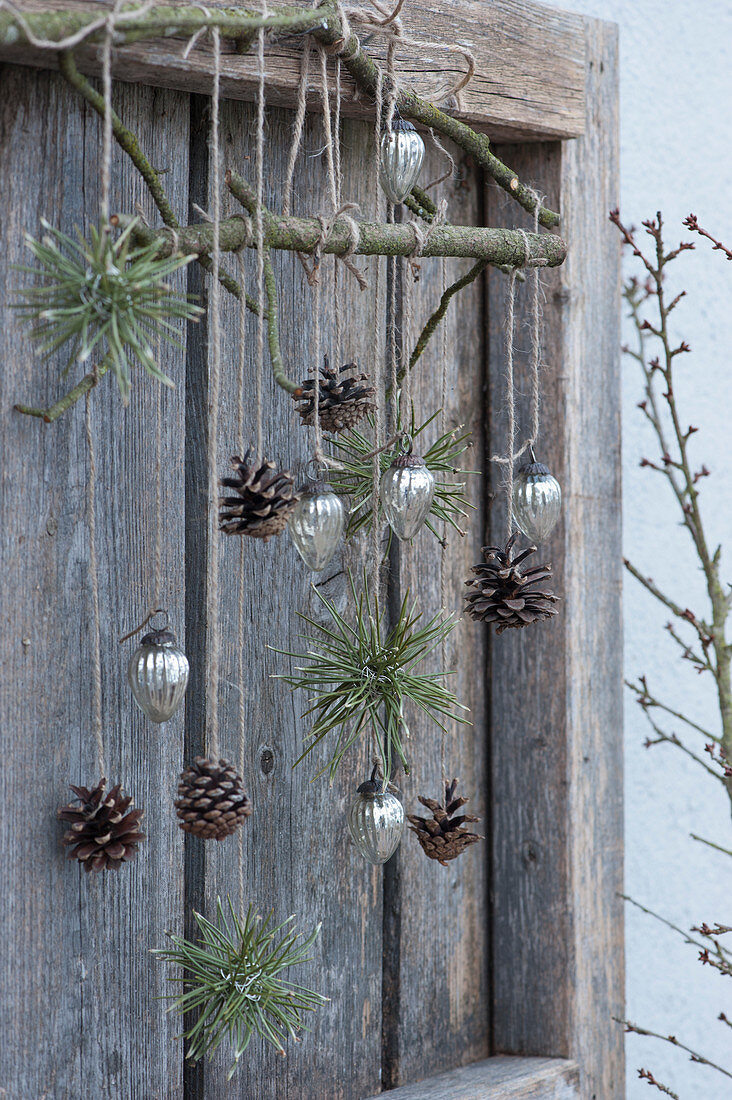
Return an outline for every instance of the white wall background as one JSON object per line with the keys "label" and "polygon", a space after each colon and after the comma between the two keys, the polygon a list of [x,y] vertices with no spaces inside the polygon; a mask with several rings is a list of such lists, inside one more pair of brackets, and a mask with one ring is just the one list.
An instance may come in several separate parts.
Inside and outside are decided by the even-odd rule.
{"label": "white wall background", "polygon": [[[684,421],[702,429],[692,440],[696,466],[705,461],[714,475],[702,482],[708,538],[725,545],[728,576],[732,582],[732,264],[686,232],[680,222],[690,212],[732,248],[732,0],[564,0],[556,5],[620,24],[621,87],[621,213],[627,225],[664,212],[670,240],[695,239],[698,247],[669,268],[670,284],[689,293],[675,313],[675,332],[689,342],[693,354],[677,358],[678,398]],[[691,831],[732,848],[730,805],[719,785],[669,745],[643,749],[647,728],[641,710],[628,699],[626,709],[626,892],[686,929],[704,920],[732,923],[732,860],[691,840]],[[627,1014],[632,1021],[671,1035],[732,1070],[732,1031],[716,1018],[723,1009],[732,1019],[732,983],[696,960],[696,950],[630,906],[627,910]],[[626,555],[682,604],[705,613],[704,592],[687,532],[681,529],[664,479],[638,467],[640,456],[656,457],[653,438],[636,406],[642,394],[638,365],[624,358],[624,545]],[[656,694],[715,732],[719,725],[711,678],[697,675],[688,663],[677,660],[677,649],[662,629],[669,615],[627,574],[625,586],[626,674],[630,679],[645,671]],[[731,1100],[732,1080],[689,1061],[686,1055],[656,1040],[628,1036],[628,1099],[647,1100],[658,1093],[636,1077],[639,1066],[649,1068],[685,1100]]]}

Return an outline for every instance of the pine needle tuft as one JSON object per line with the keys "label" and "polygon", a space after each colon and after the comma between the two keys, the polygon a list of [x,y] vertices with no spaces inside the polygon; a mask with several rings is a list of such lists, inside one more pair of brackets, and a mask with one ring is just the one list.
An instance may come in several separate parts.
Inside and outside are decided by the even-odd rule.
{"label": "pine needle tuft", "polygon": [[27,234],[26,241],[39,266],[35,267],[20,266],[16,269],[39,276],[38,284],[19,290],[21,301],[13,303],[32,323],[31,333],[45,359],[63,347],[69,347],[65,374],[76,362],[86,363],[94,356],[109,362],[123,397],[127,401],[131,380],[131,364],[136,359],[152,377],[169,386],[174,385],[158,366],[152,345],[159,337],[178,347],[182,346],[173,321],[198,319],[203,311],[186,297],[173,291],[165,280],[195,257],[180,255],[164,259],[158,256],[158,242],[136,247],[132,241],[135,219],[114,240],[109,227],[92,228],[89,242],[77,231],[76,241],[42,219],[44,235],[40,241]]}
{"label": "pine needle tuft", "polygon": [[371,594],[365,572],[361,591],[357,593],[353,576],[348,574],[356,614],[352,622],[345,621],[336,608],[315,586],[313,590],[329,615],[325,625],[305,615],[299,615],[313,632],[305,653],[276,650],[295,660],[295,674],[275,677],[310,695],[311,704],[302,717],[314,715],[314,721],[307,738],[308,744],[297,765],[334,730],[338,730],[329,762],[315,776],[328,771],[331,783],[346,752],[362,734],[374,737],[384,777],[388,780],[397,761],[409,772],[404,742],[410,736],[405,709],[411,703],[444,729],[443,720],[467,721],[459,712],[468,710],[442,682],[450,672],[418,673],[414,668],[440,645],[457,623],[452,615],[435,614],[426,624],[419,626],[422,615],[406,593],[395,624],[389,629],[386,610],[379,605],[378,594]]}
{"label": "pine needle tuft", "polygon": [[188,1041],[187,1059],[195,1062],[206,1056],[210,1060],[223,1041],[228,1039],[235,1057],[227,1075],[231,1079],[254,1034],[259,1035],[284,1056],[287,1038],[300,1042],[300,1033],[306,1029],[302,1016],[324,1005],[329,998],[282,978],[283,972],[298,964],[310,961],[309,951],[320,931],[319,922],[306,938],[292,927],[293,916],[272,928],[273,912],[262,921],[250,905],[243,920],[237,914],[231,901],[227,896],[228,915],[218,897],[216,923],[212,923],[199,913],[193,913],[200,932],[198,943],[168,932],[173,948],[155,949],[152,953],[160,960],[180,967],[182,974],[169,978],[182,986],[183,991],[171,995],[173,1002],[169,1010],[180,1014],[195,1013],[195,1021],[182,1037]]}

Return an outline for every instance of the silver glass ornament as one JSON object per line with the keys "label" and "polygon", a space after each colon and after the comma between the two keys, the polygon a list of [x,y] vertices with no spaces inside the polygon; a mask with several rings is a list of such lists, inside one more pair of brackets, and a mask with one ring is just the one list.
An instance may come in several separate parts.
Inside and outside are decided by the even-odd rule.
{"label": "silver glass ornament", "polygon": [[514,520],[520,531],[533,542],[540,543],[547,539],[559,520],[561,509],[561,487],[545,465],[536,461],[532,452],[532,461],[524,465],[519,471],[514,481],[512,500]]}
{"label": "silver glass ornament", "polygon": [[351,835],[358,850],[369,862],[378,865],[385,863],[394,853],[402,840],[405,822],[404,807],[397,797],[386,790],[383,783],[376,779],[376,768],[371,779],[357,787],[357,796],[349,811],[348,824]]}
{"label": "silver glass ornament", "polygon": [[381,139],[380,156],[380,183],[387,197],[393,204],[401,204],[408,195],[419,177],[425,153],[424,142],[412,124],[395,114],[391,129],[385,129]]}
{"label": "silver glass ornament", "polygon": [[175,636],[168,628],[152,631],[144,636],[130,659],[128,666],[128,681],[135,700],[139,707],[153,723],[167,722],[175,713],[183,701],[189,677],[189,663],[183,651],[177,644]]}
{"label": "silver glass ornament", "polygon": [[412,454],[410,445],[408,452],[397,455],[382,476],[380,484],[380,500],[390,526],[400,540],[409,540],[415,536],[425,521],[432,505],[435,489],[435,479],[422,458]]}
{"label": "silver glass ornament", "polygon": [[324,569],[335,553],[345,528],[346,510],[342,500],[327,483],[320,481],[300,491],[300,498],[287,520],[291,539],[296,549],[308,568],[314,572]]}

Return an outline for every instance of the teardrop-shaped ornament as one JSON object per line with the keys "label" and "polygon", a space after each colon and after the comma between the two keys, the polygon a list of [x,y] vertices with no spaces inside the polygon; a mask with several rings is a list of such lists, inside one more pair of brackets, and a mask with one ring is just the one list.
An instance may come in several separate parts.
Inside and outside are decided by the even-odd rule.
{"label": "teardrop-shaped ornament", "polygon": [[344,531],[346,520],[346,510],[343,502],[327,482],[319,481],[299,491],[301,497],[288,518],[288,527],[291,539],[300,556],[310,570],[316,573],[325,568],[335,553]]}
{"label": "teardrop-shaped ornament", "polygon": [[357,796],[348,813],[349,830],[356,846],[365,859],[375,865],[382,865],[393,855],[401,842],[404,833],[405,815],[403,806],[399,799],[387,790],[385,784],[376,778],[376,768],[371,778],[357,788]]}
{"label": "teardrop-shaped ornament", "polygon": [[401,204],[410,193],[420,174],[425,153],[425,147],[422,138],[411,123],[403,119],[395,112],[390,129],[385,129],[381,139],[380,154],[380,183],[387,197],[393,204]]}
{"label": "teardrop-shaped ornament", "polygon": [[422,458],[411,453],[411,441],[406,444],[382,476],[380,484],[380,500],[387,519],[396,536],[403,541],[409,540],[416,535],[424,523],[431,509],[435,490],[435,479]]}
{"label": "teardrop-shaped ornament", "polygon": [[514,520],[521,532],[533,542],[538,543],[544,542],[554,529],[560,517],[562,496],[560,484],[544,464],[534,460],[521,467],[514,481],[512,500]]}
{"label": "teardrop-shaped ornament", "polygon": [[154,630],[145,635],[131,657],[128,666],[128,681],[136,703],[153,723],[163,723],[173,717],[183,701],[189,677],[189,663],[183,650],[178,646],[175,636],[168,628]]}

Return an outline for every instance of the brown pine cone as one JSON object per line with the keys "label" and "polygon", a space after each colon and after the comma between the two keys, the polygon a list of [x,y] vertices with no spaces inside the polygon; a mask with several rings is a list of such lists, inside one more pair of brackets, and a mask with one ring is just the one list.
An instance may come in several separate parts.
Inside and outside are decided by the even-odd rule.
{"label": "brown pine cone", "polygon": [[231,465],[237,471],[235,476],[221,479],[220,486],[235,491],[233,496],[220,497],[219,528],[227,534],[241,534],[266,541],[284,530],[289,516],[299,498],[295,490],[294,480],[288,471],[277,471],[274,463],[264,460],[259,464],[250,465],[252,451],[250,447],[242,460],[238,455],[231,458]]}
{"label": "brown pine cone", "polygon": [[232,763],[222,758],[216,761],[200,756],[181,773],[175,806],[180,826],[183,830],[205,839],[221,840],[234,833],[251,813],[251,804],[244,791],[242,780]]}
{"label": "brown pine cone", "polygon": [[444,805],[423,796],[418,796],[418,801],[432,812],[433,817],[429,819],[409,814],[410,830],[415,833],[426,855],[446,866],[448,861],[456,858],[472,844],[485,838],[462,827],[467,822],[478,822],[480,818],[474,815],[467,815],[452,816],[470,800],[463,797],[455,798],[458,779],[453,779],[452,783],[446,784]]}
{"label": "brown pine cone", "polygon": [[503,549],[499,547],[484,547],[485,562],[471,568],[476,577],[465,582],[470,591],[464,596],[467,614],[474,619],[497,624],[497,635],[510,628],[521,628],[555,615],[559,612],[552,605],[561,599],[557,595],[535,587],[542,581],[552,577],[551,565],[543,565],[521,570],[520,564],[538,548],[532,545],[512,558],[512,550],[518,535],[513,534]]}
{"label": "brown pine cone", "polygon": [[118,869],[122,864],[135,858],[139,844],[146,837],[138,830],[144,812],[141,808],[128,811],[132,803],[132,798],[123,796],[120,783],[113,787],[105,797],[104,790],[107,779],[103,778],[95,788],[69,786],[79,800],[60,807],[57,811],[58,819],[70,823],[71,827],[63,836],[62,843],[71,847],[67,857],[76,859],[83,865],[86,872]]}
{"label": "brown pine cone", "polygon": [[[363,417],[374,410],[375,389],[370,383],[367,375],[358,373],[357,363],[347,363],[337,371],[329,367],[327,354],[319,378],[319,403],[318,412],[321,426],[324,431],[333,433],[354,427]],[[298,406],[297,410],[304,424],[313,426],[315,417],[315,385],[313,377],[302,382],[299,393],[293,396]],[[350,372],[344,377],[344,372]]]}

